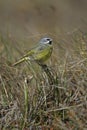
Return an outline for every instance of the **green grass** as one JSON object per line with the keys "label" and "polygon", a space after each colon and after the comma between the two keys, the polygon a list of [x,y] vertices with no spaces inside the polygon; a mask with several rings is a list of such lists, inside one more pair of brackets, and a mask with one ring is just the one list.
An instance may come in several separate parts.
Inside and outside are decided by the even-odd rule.
{"label": "green grass", "polygon": [[[15,67],[11,66],[20,53],[12,43],[10,38],[7,40],[1,37],[1,41],[0,44],[2,45],[2,49],[0,50],[1,54],[0,61],[0,129],[3,130],[31,130],[29,129],[34,130],[33,129],[37,130],[41,129],[42,130],[49,130],[47,129],[54,130],[86,130],[87,128],[86,124],[87,116],[86,110],[87,108],[87,56],[86,47],[87,35],[79,31],[72,34],[72,38],[70,35],[70,39],[73,40],[73,46],[71,43],[71,47],[70,50],[66,51],[68,45],[64,47],[63,45],[58,43],[58,45],[56,44],[54,48],[55,52],[53,52],[52,59],[51,57],[50,62],[46,68],[38,66],[36,63],[24,63]],[[10,53],[10,46],[13,50],[11,54]],[[57,40],[54,36],[54,40],[57,41]],[[59,56],[58,53],[58,49],[59,51]],[[17,56],[16,54],[17,51]]]}

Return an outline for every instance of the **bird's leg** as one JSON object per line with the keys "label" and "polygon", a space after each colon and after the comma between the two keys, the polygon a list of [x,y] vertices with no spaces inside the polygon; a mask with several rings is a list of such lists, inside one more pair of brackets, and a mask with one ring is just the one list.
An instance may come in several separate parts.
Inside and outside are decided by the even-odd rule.
{"label": "bird's leg", "polygon": [[51,85],[54,84],[55,80],[52,72],[46,64],[40,64],[40,65],[48,77],[49,82]]}

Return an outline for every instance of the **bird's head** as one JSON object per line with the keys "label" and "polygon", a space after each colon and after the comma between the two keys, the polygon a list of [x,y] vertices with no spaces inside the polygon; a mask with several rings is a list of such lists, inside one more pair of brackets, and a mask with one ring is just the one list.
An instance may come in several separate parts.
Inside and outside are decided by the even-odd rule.
{"label": "bird's head", "polygon": [[44,37],[46,38],[42,38],[40,41],[40,44],[47,44],[51,45],[53,40],[50,38]]}

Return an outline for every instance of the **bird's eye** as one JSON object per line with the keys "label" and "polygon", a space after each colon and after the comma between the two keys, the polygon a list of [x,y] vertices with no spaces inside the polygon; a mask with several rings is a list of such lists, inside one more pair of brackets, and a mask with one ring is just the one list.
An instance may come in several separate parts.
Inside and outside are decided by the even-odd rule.
{"label": "bird's eye", "polygon": [[50,41],[49,37],[47,40],[48,41]]}

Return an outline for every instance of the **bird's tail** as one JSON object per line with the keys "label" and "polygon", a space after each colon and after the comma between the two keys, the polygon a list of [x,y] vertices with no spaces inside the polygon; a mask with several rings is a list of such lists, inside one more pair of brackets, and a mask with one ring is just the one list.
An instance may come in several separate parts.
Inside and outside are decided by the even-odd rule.
{"label": "bird's tail", "polygon": [[13,66],[15,66],[25,61],[25,58],[21,58],[21,59],[14,63]]}

